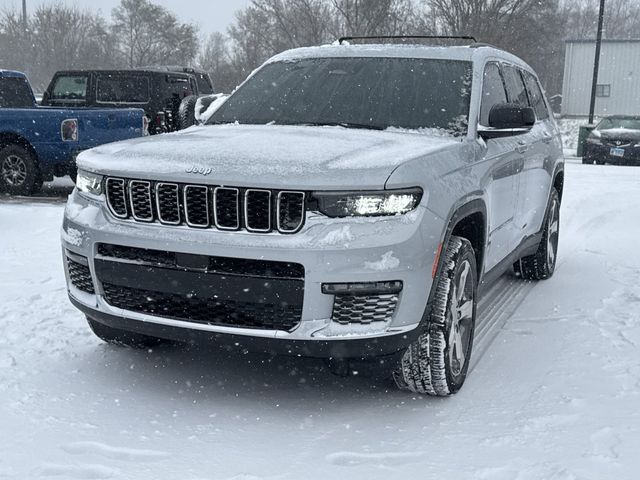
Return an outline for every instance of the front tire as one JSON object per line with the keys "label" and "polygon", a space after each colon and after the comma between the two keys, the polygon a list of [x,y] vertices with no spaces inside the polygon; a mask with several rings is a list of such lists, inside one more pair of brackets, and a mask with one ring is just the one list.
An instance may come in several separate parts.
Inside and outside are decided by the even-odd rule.
{"label": "front tire", "polygon": [[30,195],[38,191],[42,188],[43,180],[35,155],[27,149],[19,145],[8,145],[0,151],[0,189],[12,195]]}
{"label": "front tire", "polygon": [[113,328],[96,321],[89,317],[86,317],[90,328],[95,335],[104,341],[111,344],[139,349],[144,349],[156,346],[165,342],[165,340],[141,334]]}
{"label": "front tire", "polygon": [[399,388],[414,392],[437,396],[446,396],[456,393],[462,386],[466,378],[472,350],[476,311],[477,273],[475,253],[470,242],[464,238],[452,236],[444,253],[443,270],[436,280],[437,286],[427,321],[427,330],[406,350],[394,375],[395,382]]}
{"label": "front tire", "polygon": [[542,280],[550,278],[553,274],[555,270],[559,240],[560,202],[559,194],[555,188],[552,188],[549,204],[545,218],[545,225],[542,237],[536,253],[522,258],[515,265],[515,269],[525,280]]}

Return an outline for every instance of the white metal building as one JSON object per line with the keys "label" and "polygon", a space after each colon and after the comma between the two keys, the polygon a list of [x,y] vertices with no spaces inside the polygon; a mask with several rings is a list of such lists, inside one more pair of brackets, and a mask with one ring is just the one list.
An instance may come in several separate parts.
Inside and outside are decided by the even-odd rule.
{"label": "white metal building", "polygon": [[[624,40],[603,39],[602,43],[596,95],[595,112],[597,116],[617,114],[640,115],[640,39]],[[566,47],[563,86],[562,114],[569,116],[587,116],[589,109],[595,51],[595,40],[566,40]]]}

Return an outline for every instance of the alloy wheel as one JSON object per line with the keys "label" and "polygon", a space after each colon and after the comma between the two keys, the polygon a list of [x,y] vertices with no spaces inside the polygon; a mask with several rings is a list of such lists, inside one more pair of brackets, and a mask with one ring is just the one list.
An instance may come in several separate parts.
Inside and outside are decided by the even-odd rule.
{"label": "alloy wheel", "polygon": [[9,155],[3,160],[1,172],[2,177],[6,184],[14,187],[21,186],[26,181],[27,175],[27,166],[24,160],[20,157],[16,155]]}
{"label": "alloy wheel", "polygon": [[453,290],[451,298],[449,340],[449,347],[448,351],[450,368],[453,375],[457,377],[462,373],[468,358],[469,349],[473,326],[474,285],[471,273],[471,266],[466,259],[461,266],[459,273],[454,281]]}

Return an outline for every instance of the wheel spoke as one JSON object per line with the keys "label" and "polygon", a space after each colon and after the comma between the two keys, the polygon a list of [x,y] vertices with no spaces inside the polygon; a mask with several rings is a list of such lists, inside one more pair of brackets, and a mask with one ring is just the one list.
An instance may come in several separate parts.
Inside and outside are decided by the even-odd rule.
{"label": "wheel spoke", "polygon": [[466,357],[464,346],[463,348],[462,335],[459,328],[455,336],[455,360],[457,364],[456,372],[454,373],[458,374],[460,373],[464,365]]}
{"label": "wheel spoke", "polygon": [[458,315],[459,321],[465,320],[471,318],[473,314],[473,300],[469,299],[465,299],[463,303],[458,305]]}
{"label": "wheel spoke", "polygon": [[466,286],[470,269],[469,263],[465,261],[463,265],[463,269],[460,275],[459,280],[457,286],[457,294],[455,297],[458,304],[461,303],[465,295]]}

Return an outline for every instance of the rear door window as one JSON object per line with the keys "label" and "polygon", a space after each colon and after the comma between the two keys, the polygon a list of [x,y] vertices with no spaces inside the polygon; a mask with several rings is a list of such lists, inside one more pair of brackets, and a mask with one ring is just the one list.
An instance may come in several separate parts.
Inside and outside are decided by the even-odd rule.
{"label": "rear door window", "polygon": [[497,63],[488,63],[485,68],[483,78],[483,85],[479,124],[485,126],[489,126],[489,114],[492,107],[497,104],[502,104],[507,102],[507,98],[501,74]]}
{"label": "rear door window", "polygon": [[531,104],[535,111],[537,119],[541,120],[548,118],[549,114],[541,89],[535,77],[530,73],[526,71],[523,71],[523,75]]}
{"label": "rear door window", "polygon": [[28,82],[26,78],[18,77],[0,77],[0,108],[26,108],[34,106],[34,98]]}
{"label": "rear door window", "polygon": [[65,101],[78,102],[78,103],[86,101],[87,92],[88,76],[84,75],[78,75],[76,76],[61,76],[57,78],[51,93],[51,100],[56,101]]}
{"label": "rear door window", "polygon": [[523,106],[530,106],[525,85],[519,71],[512,66],[508,65],[503,66],[503,72],[508,95],[510,103],[512,103]]}
{"label": "rear door window", "polygon": [[148,77],[139,75],[124,75],[118,74],[114,75],[106,74],[98,74],[96,82],[97,103],[115,103],[138,104],[145,104],[149,102],[150,96],[150,89]]}

